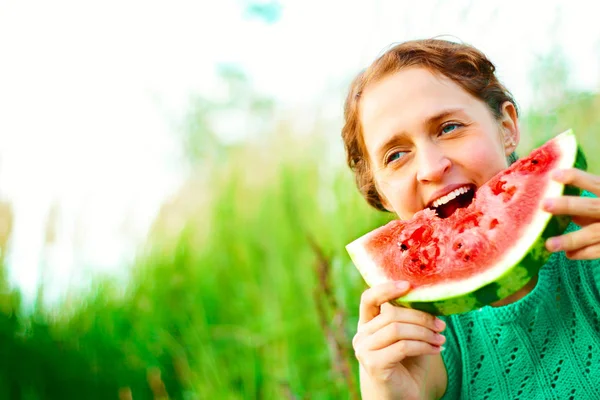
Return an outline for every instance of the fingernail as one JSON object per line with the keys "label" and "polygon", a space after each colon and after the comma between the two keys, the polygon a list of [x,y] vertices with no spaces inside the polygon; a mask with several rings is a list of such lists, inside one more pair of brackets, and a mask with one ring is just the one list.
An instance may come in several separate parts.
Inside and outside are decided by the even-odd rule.
{"label": "fingernail", "polygon": [[405,281],[399,281],[395,283],[397,284],[396,285],[397,289],[402,290],[406,290],[408,289],[410,285],[409,282]]}
{"label": "fingernail", "polygon": [[438,318],[436,318],[434,324],[437,330],[441,331],[445,329],[446,325],[446,323],[442,320]]}
{"label": "fingernail", "polygon": [[544,209],[548,211],[552,210],[554,203],[553,199],[546,199],[543,203],[543,205]]}
{"label": "fingernail", "polygon": [[444,351],[445,350],[445,346],[440,346],[440,352]]}
{"label": "fingernail", "polygon": [[560,244],[561,246],[560,239],[555,237],[553,238],[548,239],[547,244],[547,246],[548,250],[552,251],[556,251],[560,249]]}
{"label": "fingernail", "polygon": [[435,338],[434,340],[439,343],[444,343],[446,339],[444,335],[437,333],[435,334]]}

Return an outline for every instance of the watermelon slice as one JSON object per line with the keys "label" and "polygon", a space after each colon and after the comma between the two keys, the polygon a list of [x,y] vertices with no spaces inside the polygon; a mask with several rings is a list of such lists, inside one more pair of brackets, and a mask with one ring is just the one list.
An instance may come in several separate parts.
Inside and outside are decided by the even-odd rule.
{"label": "watermelon slice", "polygon": [[391,280],[405,280],[411,283],[412,290],[405,296],[394,301],[400,305],[423,310],[436,315],[446,315],[470,311],[507,297],[526,285],[551,255],[545,248],[545,240],[564,231],[570,220],[567,216],[555,216],[542,210],[541,206],[543,199],[560,196],[565,191],[569,194],[580,194],[578,189],[565,186],[551,179],[550,175],[553,170],[574,167],[585,169],[585,158],[579,149],[574,133],[570,130],[557,136],[499,173],[477,190],[472,202],[466,207],[456,209],[448,218],[440,218],[434,209],[423,209],[408,221],[395,220],[362,236],[345,247],[369,287]]}

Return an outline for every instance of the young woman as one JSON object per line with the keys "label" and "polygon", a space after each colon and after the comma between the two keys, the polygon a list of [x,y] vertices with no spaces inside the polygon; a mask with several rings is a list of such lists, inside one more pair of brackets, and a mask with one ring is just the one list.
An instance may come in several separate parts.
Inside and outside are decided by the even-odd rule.
{"label": "young woman", "polygon": [[[564,196],[547,201],[543,206],[548,213],[572,215],[573,223],[567,233],[547,240],[547,248],[555,253],[530,284],[509,298],[480,310],[441,319],[420,311],[392,306],[388,302],[411,291],[407,282],[396,282],[373,287],[365,291],[360,301],[360,318],[353,344],[360,365],[361,391],[365,399],[600,399],[600,209],[600,177],[574,168],[556,174],[553,178],[589,192],[580,197]],[[408,219],[441,197],[459,188],[475,190],[508,165],[520,138],[517,106],[511,95],[496,77],[494,65],[479,51],[471,46],[439,40],[408,41],[394,46],[358,76],[352,84],[345,105],[345,125],[342,132],[349,165],[355,173],[359,190],[374,208],[395,213],[401,219]],[[452,213],[452,205],[444,210]]]}

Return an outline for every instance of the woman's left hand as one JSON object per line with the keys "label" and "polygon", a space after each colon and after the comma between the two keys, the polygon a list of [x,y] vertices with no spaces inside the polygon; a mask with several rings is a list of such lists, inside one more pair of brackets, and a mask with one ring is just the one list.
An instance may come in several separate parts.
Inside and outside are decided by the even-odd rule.
{"label": "woman's left hand", "polygon": [[[546,246],[549,251],[565,251],[566,256],[571,259],[595,259],[600,258],[600,198],[573,196],[564,196],[548,199],[543,204],[544,210],[556,215],[570,215],[573,222],[580,226],[579,230],[559,236],[549,238],[546,242]],[[600,197],[600,176],[594,175],[576,168],[555,171],[552,177],[555,181],[580,188]]]}

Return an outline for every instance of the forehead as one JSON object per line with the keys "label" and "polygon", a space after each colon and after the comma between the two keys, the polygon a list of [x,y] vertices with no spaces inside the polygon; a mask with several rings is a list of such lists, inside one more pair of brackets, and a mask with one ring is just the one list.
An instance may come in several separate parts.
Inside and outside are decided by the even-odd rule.
{"label": "forehead", "polygon": [[[435,74],[424,68],[415,67],[401,70],[367,86],[361,98],[360,116],[364,134],[374,131],[407,129],[415,123],[423,122],[433,115],[449,108],[466,108],[477,104],[477,100],[456,83],[450,79],[440,74]],[[397,125],[408,125],[407,127]]]}
{"label": "forehead", "polygon": [[368,158],[376,156],[384,145],[393,137],[400,135],[407,137],[417,135],[424,131],[431,118],[451,110],[460,110],[463,118],[476,119],[488,113],[486,105],[449,78],[421,67],[410,67],[389,75],[380,80],[368,85],[362,94],[359,115],[363,139]]}

